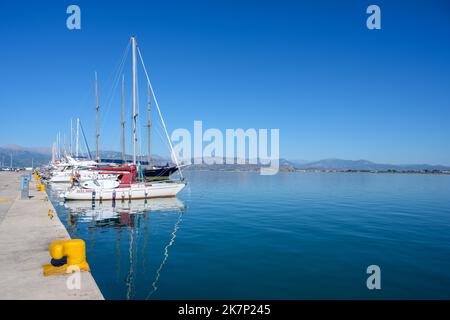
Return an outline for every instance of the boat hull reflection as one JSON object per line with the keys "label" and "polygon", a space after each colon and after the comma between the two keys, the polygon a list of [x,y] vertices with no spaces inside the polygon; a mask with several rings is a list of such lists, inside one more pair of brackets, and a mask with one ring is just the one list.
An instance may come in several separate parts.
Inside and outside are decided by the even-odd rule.
{"label": "boat hull reflection", "polygon": [[136,200],[91,202],[81,201],[72,201],[64,203],[64,207],[68,210],[69,218],[69,224],[72,225],[78,222],[96,222],[96,224],[113,225],[132,225],[133,219],[132,215],[153,212],[184,212],[185,206],[183,202],[176,198],[161,198],[159,199]]}

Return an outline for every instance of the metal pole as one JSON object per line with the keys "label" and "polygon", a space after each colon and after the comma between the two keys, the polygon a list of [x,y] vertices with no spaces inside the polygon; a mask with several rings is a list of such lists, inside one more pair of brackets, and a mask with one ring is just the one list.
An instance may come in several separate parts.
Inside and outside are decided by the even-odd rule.
{"label": "metal pole", "polygon": [[151,120],[150,105],[151,101],[150,96],[150,86],[148,86],[148,96],[147,115],[147,134],[148,152],[148,165],[150,165],[151,159]]}
{"label": "metal pole", "polygon": [[136,146],[137,140],[136,133],[136,129],[137,107],[137,88],[136,84],[137,80],[136,63],[136,41],[135,37],[131,37],[132,47],[132,63],[133,85],[133,163],[137,164],[136,163]]}
{"label": "metal pole", "polygon": [[92,160],[92,156],[90,150],[86,137],[82,124],[80,122],[80,126],[81,132],[83,136],[86,148],[89,156],[89,160]]}
{"label": "metal pole", "polygon": [[99,139],[100,135],[99,130],[99,108],[98,89],[98,85],[97,72],[95,72],[95,82],[96,102],[96,160],[98,161],[100,160],[99,151]]}
{"label": "metal pole", "polygon": [[70,141],[69,148],[70,156],[72,156],[73,152],[72,146],[73,138],[73,130],[72,117],[70,120]]}
{"label": "metal pole", "polygon": [[80,120],[81,119],[77,118],[76,136],[76,157],[78,160],[79,152],[79,132]]}
{"label": "metal pole", "polygon": [[124,96],[125,91],[124,84],[124,76],[123,74],[122,81],[122,123],[121,121],[122,129],[122,159],[123,163],[126,163],[126,157],[125,138],[125,100]]}

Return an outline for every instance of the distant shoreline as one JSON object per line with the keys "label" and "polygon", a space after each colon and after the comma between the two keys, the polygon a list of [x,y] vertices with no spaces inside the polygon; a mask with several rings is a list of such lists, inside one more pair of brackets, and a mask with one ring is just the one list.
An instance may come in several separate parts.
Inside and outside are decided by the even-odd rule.
{"label": "distant shoreline", "polygon": [[[351,169],[345,170],[323,169],[292,169],[280,168],[279,173],[351,173],[360,173],[383,174],[429,174],[434,175],[438,174],[443,175],[450,175],[450,170],[357,170]],[[222,172],[240,172],[259,173],[259,169],[218,169],[196,168],[191,168],[187,167],[182,170],[185,171],[199,171]]]}
{"label": "distant shoreline", "polygon": [[450,171],[434,170],[306,170],[300,169],[302,170],[296,170],[293,172],[315,173],[363,173],[384,174],[450,174]]}

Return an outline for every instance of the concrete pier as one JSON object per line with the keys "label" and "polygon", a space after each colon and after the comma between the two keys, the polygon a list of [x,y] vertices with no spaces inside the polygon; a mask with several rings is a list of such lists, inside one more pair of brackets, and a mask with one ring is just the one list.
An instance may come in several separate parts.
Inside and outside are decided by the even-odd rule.
{"label": "concrete pier", "polygon": [[0,299],[80,299],[93,300],[104,299],[90,272],[79,272],[81,287],[77,289],[67,285],[70,275],[64,275],[44,277],[42,271],[42,265],[49,263],[51,258],[48,252],[48,248],[51,241],[57,239],[66,239],[71,238],[56,213],[50,218],[48,209],[54,210],[53,206],[47,199],[47,194],[36,190],[36,181],[32,180],[30,184],[30,199],[20,200],[20,176],[25,173],[9,172],[0,172]]}

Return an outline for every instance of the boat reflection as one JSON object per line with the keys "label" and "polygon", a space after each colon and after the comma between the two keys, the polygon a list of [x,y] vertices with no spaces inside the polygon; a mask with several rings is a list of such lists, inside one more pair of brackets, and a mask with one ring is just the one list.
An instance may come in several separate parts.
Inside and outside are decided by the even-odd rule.
{"label": "boat reflection", "polygon": [[[163,275],[164,267],[169,259],[170,251],[175,242],[177,232],[180,227],[186,208],[185,204],[177,198],[160,198],[144,200],[92,202],[86,201],[74,201],[59,203],[67,210],[69,231],[72,236],[85,239],[89,251],[93,269],[99,276],[99,285],[103,285],[101,274],[110,272],[111,264],[105,263],[103,250],[110,250],[108,256],[115,260],[116,281],[114,285],[117,291],[115,298],[124,299],[153,299],[158,289],[160,279]],[[157,232],[152,233],[152,227],[158,226]],[[106,243],[114,243],[112,248]],[[151,213],[164,213],[160,215]],[[162,234],[160,230],[166,230]]]}
{"label": "boat reflection", "polygon": [[176,198],[155,198],[155,199],[123,201],[106,201],[100,202],[78,201],[73,201],[65,202],[64,205],[68,212],[68,224],[72,226],[78,223],[94,222],[96,226],[116,226],[125,225],[132,226],[134,220],[133,215],[154,212],[184,212],[185,206],[183,202]]}

